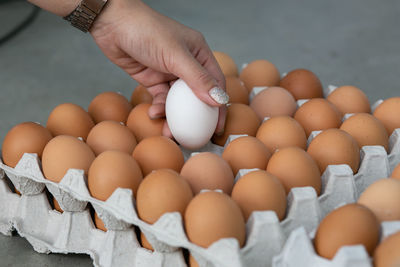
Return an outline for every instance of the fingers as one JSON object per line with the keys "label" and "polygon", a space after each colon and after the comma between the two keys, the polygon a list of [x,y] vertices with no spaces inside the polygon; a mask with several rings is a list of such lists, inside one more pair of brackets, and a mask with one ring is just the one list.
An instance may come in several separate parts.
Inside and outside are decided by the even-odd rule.
{"label": "fingers", "polygon": [[174,60],[172,64],[171,71],[173,74],[183,79],[193,91],[198,98],[204,102],[212,106],[220,106],[229,102],[229,97],[221,87],[217,81],[193,56],[189,51],[185,50],[181,50],[173,59]]}
{"label": "fingers", "polygon": [[[197,59],[212,76],[216,78],[218,85],[225,90],[225,78],[211,50],[204,41],[204,49],[197,55]],[[219,108],[219,114],[217,126],[215,131],[216,135],[222,135],[224,132],[226,117],[227,110],[225,105]]]}
{"label": "fingers", "polygon": [[167,137],[173,139],[173,136],[171,131],[168,125],[167,121],[166,120],[163,126],[162,133],[162,135]]}
{"label": "fingers", "polygon": [[219,108],[219,115],[217,124],[216,129],[215,131],[216,135],[222,135],[224,132],[225,124],[226,120],[226,116],[227,110],[226,106],[223,106]]}
{"label": "fingers", "polygon": [[226,89],[225,82],[225,77],[216,60],[211,50],[205,41],[201,49],[197,55],[196,58],[200,63],[216,80],[220,88],[224,89],[225,90]]}
{"label": "fingers", "polygon": [[[216,75],[222,77],[222,80],[218,80],[218,81],[211,76],[206,69],[202,67],[200,63],[194,58],[190,55],[193,60],[195,61],[194,65],[198,72],[205,73],[211,77],[206,78],[209,80],[195,80],[190,79],[187,81],[183,78],[188,84],[192,88],[194,92],[200,99],[208,104],[215,106],[220,104],[216,103],[215,99],[211,99],[212,103],[210,103],[210,99],[212,92],[211,93],[203,89],[193,89],[194,88],[206,88],[216,84],[220,87],[225,86],[225,82],[224,77],[217,64],[213,64],[212,60],[216,61],[213,57],[209,57],[206,52],[202,52],[205,54],[199,54],[199,59],[202,60],[204,65]],[[162,83],[149,87],[148,86],[148,90],[153,96],[153,101],[152,105],[149,110],[148,115],[153,119],[160,118],[165,116],[165,104],[167,95],[170,87],[173,83],[173,81],[169,81],[168,83]],[[225,124],[226,108],[224,104],[219,110],[219,118],[216,129],[216,134],[223,134]],[[172,137],[172,134],[167,124],[165,124],[163,130],[163,135]],[[197,87],[191,86],[189,83],[191,82],[197,84]],[[202,83],[204,87],[199,87]],[[211,88],[211,92],[215,89]]]}
{"label": "fingers", "polygon": [[165,104],[152,104],[149,109],[148,112],[149,117],[152,119],[157,119],[165,117]]}
{"label": "fingers", "polygon": [[[149,109],[148,114],[151,119],[155,119],[165,117],[165,103],[169,88],[169,83],[162,83],[148,88],[148,90],[153,96],[153,100],[152,105]],[[166,120],[165,120],[162,131],[162,135],[167,137],[173,139],[173,137]]]}
{"label": "fingers", "polygon": [[149,87],[148,90],[153,97],[153,100],[152,105],[149,109],[148,114],[151,119],[155,119],[164,117],[165,115],[165,106],[166,98],[168,93],[169,87],[168,83],[162,83],[154,86]]}
{"label": "fingers", "polygon": [[[162,83],[148,88],[148,90],[153,96],[153,100],[152,105],[149,109],[148,114],[151,119],[155,119],[165,117],[165,103],[169,88],[169,83]],[[173,139],[173,137],[166,120],[165,120],[162,131],[162,135],[167,137]]]}
{"label": "fingers", "polygon": [[131,73],[131,76],[137,81],[146,87],[151,87],[158,84],[168,82],[172,80],[176,80],[178,78],[172,74],[163,73],[150,68],[144,67],[143,70],[139,71],[140,72]]}

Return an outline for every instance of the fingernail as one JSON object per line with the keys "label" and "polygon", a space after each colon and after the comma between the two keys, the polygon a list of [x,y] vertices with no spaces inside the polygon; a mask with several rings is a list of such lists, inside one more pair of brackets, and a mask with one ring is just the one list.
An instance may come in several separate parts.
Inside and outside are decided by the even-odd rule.
{"label": "fingernail", "polygon": [[215,87],[209,91],[209,94],[217,103],[222,104],[227,104],[229,101],[229,97],[227,93],[223,90],[221,88]]}
{"label": "fingernail", "polygon": [[151,119],[149,120],[156,120],[164,118],[164,115],[162,114],[152,114],[152,116],[147,116]]}
{"label": "fingernail", "polygon": [[214,134],[217,136],[222,136],[224,134],[224,130],[221,131],[217,132]]}
{"label": "fingernail", "polygon": [[164,118],[164,116],[162,115],[156,115],[149,118],[152,120],[156,120]]}

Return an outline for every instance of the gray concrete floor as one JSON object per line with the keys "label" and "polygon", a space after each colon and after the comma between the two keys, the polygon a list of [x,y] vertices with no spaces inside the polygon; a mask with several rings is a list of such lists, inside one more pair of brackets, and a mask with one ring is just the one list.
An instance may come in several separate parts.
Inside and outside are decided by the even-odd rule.
{"label": "gray concrete floor", "polygon": [[[232,56],[238,65],[256,59],[265,58],[276,64],[282,73],[298,67],[311,69],[319,76],[324,85],[332,84],[339,85],[349,84],[357,86],[364,90],[372,103],[377,99],[400,95],[400,0],[377,1],[373,0],[351,0],[324,1],[316,0],[294,1],[285,0],[281,1],[261,0],[242,1],[206,0],[201,1],[175,0],[164,1],[144,0],[153,8],[185,24],[203,32],[212,49],[226,52]],[[72,102],[86,107],[95,95],[102,91],[117,90],[129,97],[136,84],[122,71],[109,62],[93,42],[90,36],[73,29],[64,20],[42,11],[38,18],[28,29],[0,48],[0,143],[11,126],[23,121],[37,121],[45,123],[49,112],[57,105],[64,102]],[[34,252],[26,241],[18,237],[5,237],[0,235],[0,266],[91,266],[91,260],[86,255],[42,255]],[[10,29],[29,12],[30,5],[23,1],[0,5],[0,36]]]}

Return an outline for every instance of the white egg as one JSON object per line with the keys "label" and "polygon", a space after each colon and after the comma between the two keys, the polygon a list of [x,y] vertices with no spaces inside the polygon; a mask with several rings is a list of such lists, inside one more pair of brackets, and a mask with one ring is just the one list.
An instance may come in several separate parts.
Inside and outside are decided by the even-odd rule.
{"label": "white egg", "polygon": [[218,108],[210,106],[200,100],[197,97],[183,80],[179,79],[171,87],[167,96],[166,103],[166,118],[172,134],[178,143],[184,147],[191,149],[196,149],[205,145],[211,138],[216,128],[218,119]]}

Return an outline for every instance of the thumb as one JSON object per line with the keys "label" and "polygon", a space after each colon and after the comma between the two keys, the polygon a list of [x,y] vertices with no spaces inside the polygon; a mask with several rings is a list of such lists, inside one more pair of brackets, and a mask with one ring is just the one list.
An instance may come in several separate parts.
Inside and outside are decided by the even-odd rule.
{"label": "thumb", "polygon": [[214,106],[220,106],[229,103],[229,97],[223,88],[220,87],[217,82],[214,78],[193,56],[189,51],[183,51],[174,57],[174,61],[173,65],[174,67],[171,71],[174,75],[184,80],[192,90],[197,97],[202,101],[209,105]]}

